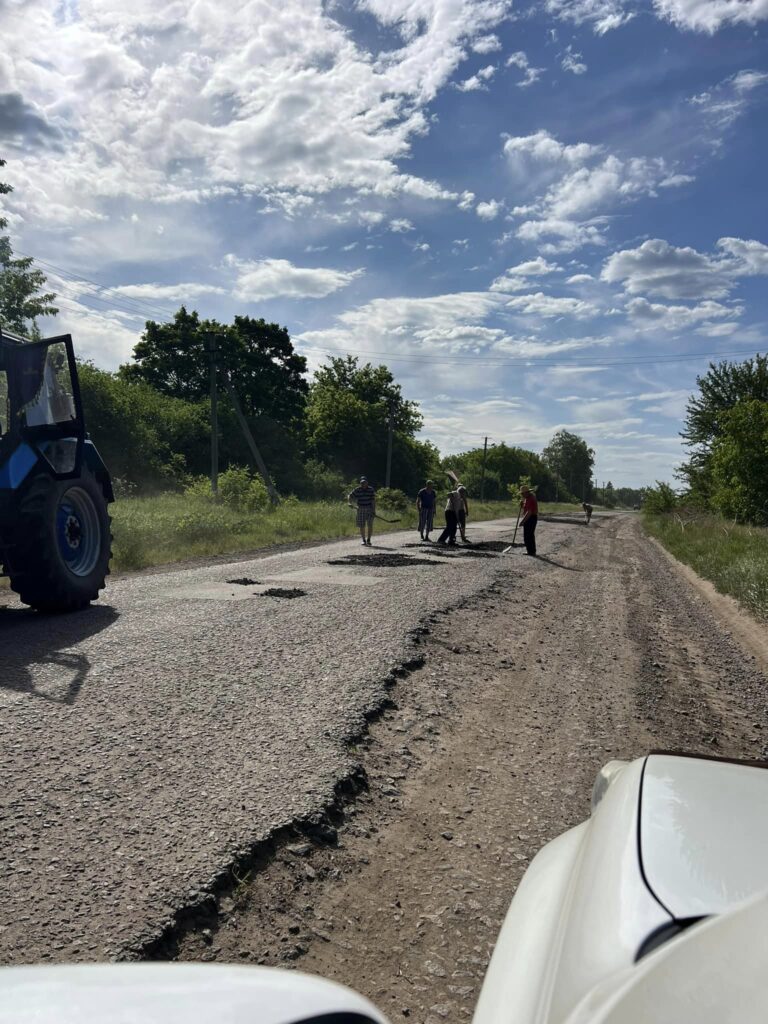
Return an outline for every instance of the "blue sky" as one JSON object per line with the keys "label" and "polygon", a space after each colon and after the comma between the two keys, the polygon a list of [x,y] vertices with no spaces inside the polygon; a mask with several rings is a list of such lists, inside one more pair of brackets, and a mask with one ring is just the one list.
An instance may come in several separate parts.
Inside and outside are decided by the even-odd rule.
{"label": "blue sky", "polygon": [[121,4],[113,0],[0,0],[0,151],[15,192],[6,204],[16,249],[39,259],[62,300],[55,329],[71,331],[81,353],[110,369],[128,357],[146,318],[166,319],[181,303],[224,321],[241,312],[284,323],[313,368],[335,352],[389,364],[408,397],[421,402],[427,436],[446,454],[482,443],[483,436],[539,450],[560,426],[584,435],[597,452],[596,476],[622,486],[669,479],[682,454],[678,435],[687,396],[711,359],[764,352],[768,311],[768,203],[764,181],[768,142],[768,0],[550,0],[513,6],[504,0],[360,0],[356,3],[251,0]]}

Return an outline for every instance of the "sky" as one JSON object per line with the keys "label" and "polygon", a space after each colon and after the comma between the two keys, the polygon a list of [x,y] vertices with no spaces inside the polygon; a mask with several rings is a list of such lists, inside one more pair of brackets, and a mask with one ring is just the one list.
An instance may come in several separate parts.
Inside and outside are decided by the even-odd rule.
{"label": "sky", "polygon": [[16,190],[4,203],[16,252],[35,256],[59,296],[60,315],[41,324],[46,334],[72,332],[78,353],[111,370],[128,359],[147,319],[168,320],[181,304],[224,322],[241,313],[284,324],[312,370],[337,353],[387,365],[425,417],[423,433],[445,454],[503,441],[539,451],[559,428],[580,434],[596,449],[596,480],[633,487],[671,478],[683,455],[679,436],[687,398],[712,359],[742,359],[765,349],[768,318],[768,0],[395,0],[166,0],[0,0],[0,156],[8,161],[1,175]]}

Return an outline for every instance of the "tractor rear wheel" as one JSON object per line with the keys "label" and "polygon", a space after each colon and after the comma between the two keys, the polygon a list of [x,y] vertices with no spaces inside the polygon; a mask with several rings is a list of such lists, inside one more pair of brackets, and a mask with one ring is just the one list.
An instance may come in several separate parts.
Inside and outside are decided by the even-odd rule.
{"label": "tractor rear wheel", "polygon": [[23,602],[41,611],[50,612],[72,611],[86,607],[104,587],[111,557],[111,522],[101,485],[86,471],[79,479],[57,480],[43,474],[34,479],[19,508],[19,529],[9,568],[10,584]]}

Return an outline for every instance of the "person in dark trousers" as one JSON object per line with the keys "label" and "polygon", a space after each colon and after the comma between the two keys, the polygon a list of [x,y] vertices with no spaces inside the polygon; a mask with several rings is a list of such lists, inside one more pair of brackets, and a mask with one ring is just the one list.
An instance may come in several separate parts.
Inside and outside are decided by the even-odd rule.
{"label": "person in dark trousers", "polygon": [[521,489],[522,499],[522,513],[521,524],[523,528],[523,536],[526,549],[526,555],[536,557],[536,547],[535,534],[538,516],[538,508],[537,499],[529,487],[524,485]]}
{"label": "person in dark trousers", "polygon": [[458,520],[458,527],[463,544],[471,544],[466,535],[466,523],[468,515],[468,505],[466,488],[460,485],[456,488],[462,499],[462,504],[457,514]]}
{"label": "person in dark trousers", "polygon": [[593,508],[591,504],[584,502],[582,504],[583,510],[585,514],[586,520],[587,526],[592,518]]}
{"label": "person in dark trousers", "polygon": [[435,491],[431,480],[427,480],[425,487],[418,492],[417,499],[417,508],[419,516],[419,523],[418,527],[421,539],[429,541],[429,535],[434,526],[434,516],[436,505],[437,495]]}
{"label": "person in dark trousers", "polygon": [[374,519],[376,511],[375,498],[375,491],[365,476],[361,476],[358,487],[348,495],[348,504],[356,506],[356,523],[360,530],[363,546],[370,546]]}
{"label": "person in dark trousers", "polygon": [[463,509],[463,498],[460,492],[461,488],[456,489],[448,494],[445,509],[445,516],[446,526],[437,541],[438,544],[443,545],[447,542],[449,546],[455,546],[456,542],[456,534],[458,526],[458,517],[459,511]]}

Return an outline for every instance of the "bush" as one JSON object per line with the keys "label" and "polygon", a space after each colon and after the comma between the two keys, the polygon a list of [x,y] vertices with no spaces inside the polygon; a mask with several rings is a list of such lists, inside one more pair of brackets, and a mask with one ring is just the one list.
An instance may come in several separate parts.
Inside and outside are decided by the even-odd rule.
{"label": "bush", "polygon": [[670,485],[664,482],[658,481],[656,488],[647,488],[644,493],[644,510],[647,514],[654,515],[669,513],[675,510],[679,505],[679,499],[677,495]]}
{"label": "bush", "polygon": [[[218,476],[218,500],[223,504],[238,511],[251,513],[263,511],[269,506],[269,495],[266,487],[261,479],[252,475],[248,469],[241,467],[231,467]],[[214,497],[211,491],[210,482],[207,477],[197,477],[185,490],[185,494],[197,498],[204,498],[214,502]]]}
{"label": "bush", "polygon": [[324,500],[337,501],[342,500],[348,492],[346,488],[343,475],[336,470],[330,468],[318,460],[311,459],[304,465],[307,484],[308,495],[316,500]]}
{"label": "bush", "polygon": [[376,493],[376,498],[377,506],[396,512],[406,513],[412,504],[404,492],[394,488],[381,488]]}

